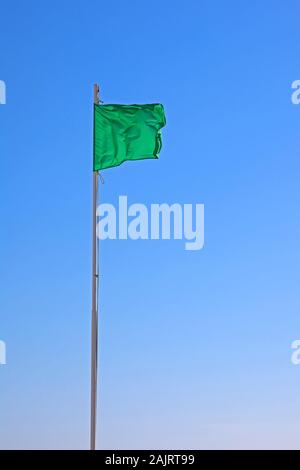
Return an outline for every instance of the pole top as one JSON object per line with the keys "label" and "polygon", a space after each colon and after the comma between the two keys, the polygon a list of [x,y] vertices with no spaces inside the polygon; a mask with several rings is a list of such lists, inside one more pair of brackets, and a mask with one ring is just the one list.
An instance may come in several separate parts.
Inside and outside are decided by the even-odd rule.
{"label": "pole top", "polygon": [[100,95],[99,97],[100,92],[100,88],[98,84],[94,84],[94,104],[99,104],[100,102]]}

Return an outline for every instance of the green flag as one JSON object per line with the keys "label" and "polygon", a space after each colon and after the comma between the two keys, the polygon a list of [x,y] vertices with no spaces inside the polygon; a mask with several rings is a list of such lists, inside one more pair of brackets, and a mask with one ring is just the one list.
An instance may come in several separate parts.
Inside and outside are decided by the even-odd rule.
{"label": "green flag", "polygon": [[166,121],[163,106],[160,104],[126,105],[113,104],[107,105],[100,105],[94,104],[94,160],[93,167],[94,171],[117,166],[128,160],[157,159],[162,145],[160,129],[165,125]]}

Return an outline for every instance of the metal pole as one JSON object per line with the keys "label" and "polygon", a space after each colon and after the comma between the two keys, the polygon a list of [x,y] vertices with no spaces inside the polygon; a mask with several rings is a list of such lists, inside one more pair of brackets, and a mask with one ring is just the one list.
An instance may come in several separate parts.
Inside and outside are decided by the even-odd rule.
{"label": "metal pole", "polygon": [[[97,227],[97,219],[96,215],[97,211],[98,181],[98,172],[94,170],[93,175],[93,221],[92,228],[93,232],[92,243],[92,320],[91,343],[91,406],[90,439],[90,449],[95,451],[96,447],[97,399],[97,367],[98,345],[98,311],[97,298],[98,274],[97,260],[98,256],[97,249],[97,235],[96,231]],[[94,84],[94,104],[99,104],[99,86]]]}

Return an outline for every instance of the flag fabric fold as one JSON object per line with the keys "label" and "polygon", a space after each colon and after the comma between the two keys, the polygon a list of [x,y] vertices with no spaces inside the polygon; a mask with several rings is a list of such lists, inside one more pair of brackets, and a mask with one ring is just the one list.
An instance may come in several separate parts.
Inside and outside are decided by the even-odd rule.
{"label": "flag fabric fold", "polygon": [[159,104],[126,105],[114,104],[102,105],[94,104],[94,153],[93,170],[97,171],[117,166],[128,160],[157,159],[162,146],[161,132],[161,128],[165,126],[166,120],[163,106]]}

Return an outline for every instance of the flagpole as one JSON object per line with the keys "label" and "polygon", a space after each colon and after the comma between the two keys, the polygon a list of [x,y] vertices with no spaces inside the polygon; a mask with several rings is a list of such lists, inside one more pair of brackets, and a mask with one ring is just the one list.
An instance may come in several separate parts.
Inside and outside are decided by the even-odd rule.
{"label": "flagpole", "polygon": [[[98,309],[97,300],[98,274],[99,276],[97,262],[98,257],[97,248],[97,207],[98,185],[98,172],[93,170],[93,219],[92,228],[93,232],[92,241],[92,320],[91,343],[91,408],[90,431],[90,450],[95,450],[96,448],[97,401],[97,374],[98,344]],[[94,104],[99,104],[99,87],[96,83],[94,86]]]}

